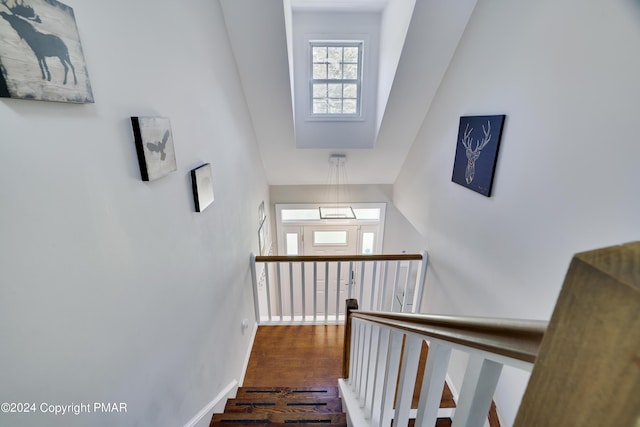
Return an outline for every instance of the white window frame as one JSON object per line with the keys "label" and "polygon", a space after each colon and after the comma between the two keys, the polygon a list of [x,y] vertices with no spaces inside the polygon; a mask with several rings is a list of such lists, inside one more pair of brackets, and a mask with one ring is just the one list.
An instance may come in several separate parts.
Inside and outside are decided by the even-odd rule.
{"label": "white window frame", "polygon": [[[275,204],[276,234],[276,242],[278,249],[278,254],[285,255],[286,233],[291,232],[299,233],[301,239],[303,235],[302,227],[306,225],[325,226],[328,231],[334,225],[358,225],[358,239],[355,246],[360,250],[362,244],[361,239],[361,233],[372,231],[376,233],[376,242],[375,240],[376,253],[382,253],[386,219],[386,203],[382,202],[380,203],[347,203],[355,210],[359,209],[374,208],[380,210],[380,217],[376,219],[329,219],[325,220],[319,219],[282,221],[282,209],[317,209],[319,204],[309,204],[305,203],[293,204]],[[298,246],[301,254],[303,245],[302,240],[300,240]]]}
{"label": "white window frame", "polygon": [[[363,119],[363,98],[362,94],[363,80],[363,56],[365,40],[309,40],[308,55],[308,70],[309,82],[308,89],[309,97],[308,112],[309,110],[308,118],[312,120],[350,121]],[[313,47],[326,47],[358,47],[358,68],[357,79],[313,79],[313,67],[314,63],[313,54]],[[314,103],[314,94],[313,89],[314,83],[318,83],[329,84],[333,83],[344,84],[356,84],[357,89],[356,108],[356,113],[314,113],[313,107]],[[343,100],[346,98],[339,98]]]}

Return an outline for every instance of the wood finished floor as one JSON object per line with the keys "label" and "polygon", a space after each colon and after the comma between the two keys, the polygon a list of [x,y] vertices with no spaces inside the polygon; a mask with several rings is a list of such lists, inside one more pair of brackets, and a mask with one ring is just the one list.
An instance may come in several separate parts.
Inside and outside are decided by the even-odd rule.
{"label": "wood finished floor", "polygon": [[[342,375],[342,358],[344,335],[344,325],[303,326],[260,326],[257,331],[244,382],[244,387],[274,387],[337,386],[337,381]],[[415,387],[412,407],[417,407],[424,369],[429,347],[423,342],[417,381]],[[450,408],[456,407],[449,387],[445,383],[441,407]]]}
{"label": "wood finished floor", "polygon": [[276,386],[299,387],[319,386],[328,387],[336,387],[341,376],[344,333],[344,326],[340,325],[298,325],[294,326],[260,326],[257,331],[246,373],[243,386],[248,387],[272,387]]}

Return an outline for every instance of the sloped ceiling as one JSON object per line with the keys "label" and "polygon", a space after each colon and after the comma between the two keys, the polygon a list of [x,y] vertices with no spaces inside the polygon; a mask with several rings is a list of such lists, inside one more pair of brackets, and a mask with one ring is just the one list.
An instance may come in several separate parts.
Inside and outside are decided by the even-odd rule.
{"label": "sloped ceiling", "polygon": [[[377,107],[384,110],[373,149],[296,149],[285,16],[286,10],[283,0],[220,0],[224,13],[227,30],[253,123],[269,185],[326,184],[329,154],[336,152],[346,153],[349,184],[393,184],[396,178],[434,97],[473,10],[476,0],[416,0],[406,37],[386,105]],[[374,7],[369,1],[384,3],[380,0],[351,0],[344,2],[333,0],[324,3],[338,3],[352,11],[360,3],[367,3],[369,8]],[[308,8],[317,7],[317,1],[308,0]]]}

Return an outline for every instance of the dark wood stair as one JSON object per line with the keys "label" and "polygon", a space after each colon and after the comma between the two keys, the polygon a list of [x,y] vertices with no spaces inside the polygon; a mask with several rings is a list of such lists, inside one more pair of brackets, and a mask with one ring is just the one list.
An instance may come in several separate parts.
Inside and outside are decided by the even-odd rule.
{"label": "dark wood stair", "polygon": [[227,400],[224,414],[214,414],[209,427],[243,427],[261,425],[267,425],[271,427],[296,426],[305,427],[337,426],[346,427],[346,415],[342,409],[342,402],[339,396],[337,387],[240,387],[235,398]]}

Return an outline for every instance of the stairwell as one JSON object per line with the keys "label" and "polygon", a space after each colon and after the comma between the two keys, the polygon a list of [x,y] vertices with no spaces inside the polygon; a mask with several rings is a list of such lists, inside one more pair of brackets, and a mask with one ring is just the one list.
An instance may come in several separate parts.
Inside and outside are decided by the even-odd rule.
{"label": "stairwell", "polygon": [[[231,424],[237,425],[344,425],[349,421],[357,427],[371,424],[371,420],[384,420],[382,427],[392,424],[413,426],[410,398],[416,372],[420,370],[418,348],[431,338],[442,341],[426,351],[435,353],[428,359],[430,373],[436,372],[434,366],[447,363],[452,342],[471,351],[480,350],[496,356],[472,354],[463,385],[462,395],[456,405],[456,424],[484,426],[487,408],[503,365],[533,369],[513,426],[564,425],[637,425],[640,394],[615,391],[634,390],[638,383],[637,359],[640,327],[637,313],[640,306],[640,241],[576,254],[572,260],[550,321],[520,320],[384,313],[357,311],[350,315],[348,304],[345,338],[350,337],[355,325],[355,334],[348,348],[339,343],[340,326],[325,325],[311,331],[305,326],[259,328],[258,332],[272,329],[281,332],[265,342],[263,348],[253,348],[250,363],[254,356],[265,357],[253,368],[253,380],[284,384],[291,378],[316,388],[316,381],[335,383],[337,378],[344,402],[333,404],[335,409],[349,408],[349,419],[341,412],[334,414],[320,408],[318,403],[303,399],[299,405],[285,403],[291,398],[293,387],[272,387],[268,390],[254,389],[267,384],[249,384],[237,394],[243,399],[248,394],[269,392],[272,396],[261,399],[231,400],[224,414],[214,416],[210,425]],[[440,368],[438,377],[430,376],[416,414],[423,424],[427,420],[439,427],[452,425],[449,419],[436,419],[435,408],[442,407],[442,397],[438,403],[443,372]],[[378,362],[383,357],[394,366],[383,373],[383,393],[368,393],[369,377],[379,378]],[[382,338],[383,328],[388,331],[385,343],[381,346],[370,341],[366,336]],[[394,411],[390,399],[397,374],[397,406]],[[378,350],[373,367],[369,366],[370,348],[376,345]],[[492,426],[499,423],[492,404],[488,419]],[[332,370],[330,375],[313,376],[327,366]],[[340,372],[342,347],[344,351],[344,371]],[[332,330],[331,337],[314,332]],[[406,368],[395,370],[400,359]],[[293,348],[301,343],[302,354]],[[305,407],[304,416],[296,406]],[[407,332],[391,334],[393,329]]]}
{"label": "stairwell", "polygon": [[[336,381],[341,377],[344,335],[344,326],[307,326],[267,326],[258,328],[243,386],[238,389],[236,397],[227,401],[223,414],[213,414],[210,427],[245,427],[258,425],[281,426],[346,426],[347,422]],[[449,389],[444,387],[440,408],[455,408],[455,403]],[[422,348],[419,378],[424,370],[428,349],[426,345]],[[451,427],[451,418],[438,418],[436,427]],[[417,407],[420,385],[420,380],[415,389],[413,407]],[[411,419],[408,426],[414,426]]]}

